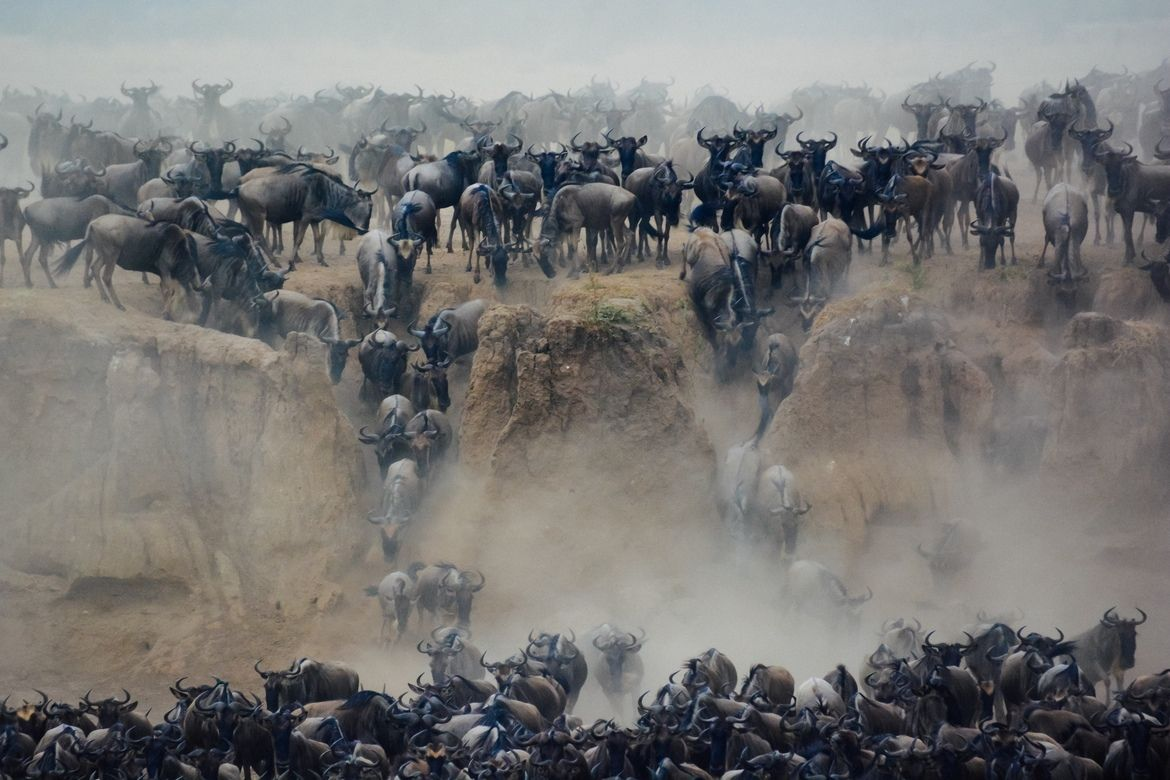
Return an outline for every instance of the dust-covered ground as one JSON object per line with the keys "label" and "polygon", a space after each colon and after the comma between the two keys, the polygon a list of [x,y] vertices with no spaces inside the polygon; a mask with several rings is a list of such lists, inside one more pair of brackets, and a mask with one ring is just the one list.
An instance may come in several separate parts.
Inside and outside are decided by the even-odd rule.
{"label": "dust-covered ground", "polygon": [[[507,290],[472,284],[461,254],[436,253],[433,275],[417,274],[422,316],[470,297],[564,312],[591,296],[665,298],[675,305],[652,312],[669,354],[676,346],[682,364],[679,385],[693,415],[694,441],[624,439],[620,411],[603,420],[607,434],[565,436],[552,466],[529,462],[525,473],[504,464],[452,466],[430,490],[423,511],[407,533],[398,563],[448,561],[484,572],[487,582],[472,612],[474,640],[491,660],[517,652],[531,630],[574,631],[584,645],[590,629],[605,622],[645,630],[646,688],[657,684],[685,658],[716,645],[745,669],[755,661],[783,663],[799,678],[826,673],[838,660],[855,668],[884,619],[910,615],[952,637],[984,610],[1046,632],[1058,626],[1069,634],[1088,628],[1109,606],[1143,607],[1151,616],[1140,632],[1136,672],[1163,669],[1170,640],[1170,582],[1163,573],[1170,545],[1162,484],[1118,497],[1093,468],[1012,472],[970,456],[962,462],[963,477],[929,513],[874,512],[860,534],[808,516],[797,553],[838,570],[851,592],[874,590],[858,631],[838,634],[786,611],[778,546],[765,536],[737,546],[723,528],[713,501],[715,470],[728,447],[749,437],[757,422],[756,397],[749,372],[725,386],[711,381],[710,354],[687,321],[684,285],[676,279],[683,231],[677,231],[668,270],[638,263],[618,276],[546,281],[536,267],[513,269]],[[431,626],[417,626],[390,651],[379,646],[379,606],[362,592],[391,569],[382,561],[375,530],[360,516],[328,518],[330,530],[315,541],[315,554],[329,561],[329,583],[297,578],[276,550],[232,550],[246,561],[245,583],[280,576],[292,598],[317,601],[294,610],[278,595],[261,602],[245,593],[242,608],[225,608],[183,582],[137,577],[71,579],[63,574],[0,566],[0,690],[44,689],[57,697],[127,687],[156,707],[164,703],[165,685],[181,675],[221,677],[254,686],[253,661],[280,666],[301,655],[352,662],[369,688],[401,692],[427,665],[413,647]],[[877,254],[854,254],[847,297],[910,296],[947,311],[961,344],[1028,342],[1060,355],[1068,317],[1091,306],[1092,288],[1070,303],[1053,295],[1030,323],[1008,314],[1029,291],[1043,236],[1025,175],[1016,244],[1019,266],[978,272],[975,245],[950,256],[939,253],[919,270],[911,267],[904,239],[894,246],[894,263],[879,268]],[[159,289],[119,270],[114,279],[129,313],[104,305],[76,272],[59,290],[47,290],[34,268],[35,290],[0,290],[0,308],[74,312],[79,325],[149,330],[159,326]],[[961,519],[979,534],[968,566],[946,582],[935,582],[915,549],[949,519]],[[358,295],[352,249],[342,258],[330,238],[327,269],[305,261],[288,281],[288,288],[341,300]],[[354,429],[371,422],[372,412],[357,400],[361,371],[353,359],[332,395]],[[1090,236],[1084,254],[1095,285],[1121,265],[1121,245],[1094,247]],[[451,370],[455,420],[462,414],[472,361],[464,359]],[[588,685],[576,712],[586,719],[613,714],[597,687]],[[373,508],[378,496],[377,463],[366,452],[364,491],[354,502]],[[780,297],[771,324],[803,342],[796,318]],[[342,325],[350,336],[371,326],[352,317]],[[253,476],[282,491],[281,472]],[[6,451],[4,460],[42,457],[37,452]],[[217,401],[229,409],[243,399],[224,397]],[[323,454],[306,449],[302,457],[312,463]],[[570,468],[601,461],[607,469]],[[52,349],[53,333],[43,333],[45,350]],[[636,372],[620,382],[642,382]]]}

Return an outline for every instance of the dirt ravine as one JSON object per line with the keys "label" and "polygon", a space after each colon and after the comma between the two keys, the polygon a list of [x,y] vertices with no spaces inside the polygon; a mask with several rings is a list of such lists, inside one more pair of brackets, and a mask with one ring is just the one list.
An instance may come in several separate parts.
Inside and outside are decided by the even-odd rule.
{"label": "dirt ravine", "polygon": [[[217,675],[254,685],[253,661],[281,664],[302,655],[351,660],[368,687],[398,690],[426,667],[410,641],[389,653],[377,647],[378,608],[361,590],[389,572],[365,518],[379,491],[376,465],[354,434],[372,415],[357,399],[361,368],[352,359],[339,386],[329,385],[320,344],[297,336],[275,350],[259,342],[159,319],[158,289],[121,272],[114,279],[131,310],[120,313],[80,287],[0,290],[0,540],[0,690],[41,687],[62,695],[129,686],[162,693],[178,675]],[[1031,619],[1076,631],[1111,604],[1142,604],[1152,616],[1138,646],[1166,645],[1170,586],[1160,574],[1168,539],[1163,468],[1170,451],[1170,322],[1145,273],[1120,266],[1120,247],[1085,248],[1092,279],[1073,301],[1059,298],[1035,265],[1039,243],[1020,240],[1020,266],[980,273],[974,250],[936,257],[915,272],[899,243],[892,266],[855,253],[848,294],[831,303],[807,335],[781,294],[766,325],[800,344],[801,374],[760,445],[764,462],[788,465],[812,504],[799,553],[834,566],[851,586],[875,590],[861,636],[844,638],[831,649],[852,665],[883,618],[908,613],[952,630],[977,609],[1022,608]],[[673,267],[659,272],[645,263],[611,276],[546,281],[536,268],[515,268],[506,290],[471,283],[462,255],[436,254],[434,275],[418,274],[413,307],[393,330],[471,297],[488,298],[477,354],[451,368],[459,452],[407,534],[399,562],[448,560],[483,572],[489,581],[476,605],[473,628],[488,657],[513,653],[531,627],[585,630],[606,621],[647,628],[647,679],[656,679],[689,654],[716,644],[744,661],[783,659],[800,677],[828,670],[815,626],[784,624],[777,548],[765,534],[744,550],[730,543],[713,504],[715,471],[727,447],[750,436],[758,414],[750,370],[723,386],[711,380],[711,356],[677,275],[678,239]],[[913,548],[952,518],[971,524],[984,542],[970,568],[948,583],[934,583]],[[326,268],[303,264],[287,287],[330,298],[347,311],[346,336],[366,333],[352,251]],[[587,690],[582,715],[607,714],[600,694]],[[1025,208],[1019,236],[1039,236],[1039,227]]]}

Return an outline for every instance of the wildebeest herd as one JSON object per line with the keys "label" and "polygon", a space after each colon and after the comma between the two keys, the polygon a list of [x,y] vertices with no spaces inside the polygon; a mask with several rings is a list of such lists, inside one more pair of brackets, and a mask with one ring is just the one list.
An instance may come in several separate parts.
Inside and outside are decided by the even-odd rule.
{"label": "wildebeest herd", "polygon": [[[1045,251],[1053,247],[1052,285],[1073,295],[1088,273],[1080,254],[1093,219],[1094,242],[1113,243],[1115,215],[1122,217],[1123,263],[1135,262],[1134,215],[1145,214],[1160,245],[1170,232],[1170,62],[1143,74],[1091,72],[1058,85],[1036,84],[1011,107],[991,96],[993,65],[972,65],[887,95],[865,87],[813,84],[773,107],[740,105],[708,86],[679,104],[666,83],[643,81],[622,93],[609,80],[539,96],[511,92],[496,101],[340,84],[297,98],[221,102],[235,84],[191,83],[194,98],[163,99],[158,85],[120,88],[131,104],[5,89],[0,114],[26,117],[28,167],[41,181],[0,188],[0,285],[7,241],[14,242],[27,287],[35,255],[50,287],[84,259],[83,284],[120,309],[115,268],[159,277],[164,315],[275,343],[298,332],[323,342],[334,384],[355,348],[362,375],[360,398],[377,412],[358,437],[375,452],[382,478],[381,500],[367,518],[377,529],[385,562],[397,566],[404,535],[456,450],[448,371],[478,349],[478,324],[490,304],[479,298],[412,319],[413,274],[424,251],[429,275],[446,210],[448,253],[458,226],[474,283],[486,272],[500,289],[535,264],[545,277],[617,270],[652,256],[657,270],[676,263],[722,382],[752,366],[761,412],[754,436],[729,450],[720,468],[718,507],[733,535],[774,538],[791,618],[851,633],[873,592],[857,593],[821,563],[794,558],[806,503],[789,468],[761,463],[758,445],[799,370],[796,347],[767,323],[779,305],[792,305],[807,331],[845,282],[854,257],[880,236],[883,266],[901,232],[913,267],[931,260],[975,236],[982,269],[1014,263],[1021,194],[1009,168],[1019,137],[1033,173]],[[0,705],[0,774],[13,778],[196,778],[455,777],[1170,777],[1170,672],[1124,681],[1145,616],[1123,617],[1112,607],[1076,638],[1030,633],[1013,618],[980,616],[943,642],[913,619],[885,621],[879,644],[852,672],[842,664],[798,685],[785,667],[753,662],[742,679],[730,658],[712,648],[690,659],[661,688],[646,687],[640,655],[647,634],[606,624],[584,633],[531,631],[519,653],[494,661],[472,644],[472,604],[488,577],[449,563],[414,564],[392,572],[367,591],[380,606],[384,644],[418,635],[431,672],[400,696],[364,689],[352,668],[306,659],[261,674],[264,700],[223,680],[171,687],[174,705],[150,721],[131,698],[13,701]],[[352,239],[365,336],[344,338],[338,303],[288,289],[306,232],[323,266],[327,225],[344,256]],[[572,712],[590,679],[623,719],[583,723]],[[944,577],[963,528],[955,526],[919,553]],[[1170,302],[1170,261],[1141,252],[1155,289]],[[687,214],[687,236],[673,254],[669,235]],[[292,247],[286,252],[281,229],[293,223]]]}
{"label": "wildebeest herd", "polygon": [[[223,680],[189,686],[182,678],[169,688],[174,702],[152,722],[129,694],[98,700],[88,691],[76,705],[41,694],[14,707],[11,696],[0,703],[0,768],[7,777],[203,779],[250,777],[305,778],[471,777],[612,778],[1006,778],[1165,777],[1170,768],[1170,672],[1139,676],[1126,685],[1123,676],[1134,664],[1137,630],[1147,615],[1124,618],[1112,607],[1078,637],[1049,636],[981,614],[952,641],[943,641],[916,620],[887,620],[875,648],[852,673],[842,663],[800,683],[785,666],[753,662],[741,678],[734,661],[713,647],[689,659],[661,687],[644,687],[640,650],[647,637],[606,624],[591,630],[589,658],[573,633],[530,632],[523,650],[500,661],[490,660],[470,642],[470,597],[485,581],[445,564],[413,568],[398,581],[392,575],[376,589],[390,620],[406,621],[413,603],[432,617],[461,624],[438,627],[417,648],[430,658],[430,682],[421,676],[400,696],[363,688],[356,672],[347,665],[301,658],[285,669],[255,668],[262,680],[263,698]],[[616,711],[634,713],[628,726],[612,718],[585,722],[572,714],[577,697],[590,678],[597,681]],[[405,613],[394,603],[404,595]]]}

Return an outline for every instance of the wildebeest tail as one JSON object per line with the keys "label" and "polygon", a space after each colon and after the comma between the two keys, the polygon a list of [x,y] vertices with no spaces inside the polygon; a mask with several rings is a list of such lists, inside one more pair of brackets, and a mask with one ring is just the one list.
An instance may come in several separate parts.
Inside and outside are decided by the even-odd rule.
{"label": "wildebeest tail", "polygon": [[88,238],[79,242],[67,251],[56,264],[53,270],[54,275],[60,278],[67,275],[80,257],[88,242]]}
{"label": "wildebeest tail", "polygon": [[857,237],[864,240],[870,240],[880,235],[884,231],[886,226],[883,220],[875,220],[873,224],[869,227],[864,229],[860,229],[850,226],[851,233]]}

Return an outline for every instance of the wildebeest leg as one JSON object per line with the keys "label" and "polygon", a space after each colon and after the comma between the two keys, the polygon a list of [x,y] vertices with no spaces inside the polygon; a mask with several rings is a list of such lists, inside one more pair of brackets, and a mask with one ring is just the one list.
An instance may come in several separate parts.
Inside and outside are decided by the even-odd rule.
{"label": "wildebeest leg", "polygon": [[1092,204],[1094,223],[1094,245],[1100,245],[1101,241],[1100,228],[1100,194],[1092,190],[1090,194]]}
{"label": "wildebeest leg", "polygon": [[[449,254],[453,253],[452,243],[453,241],[453,234],[457,224],[459,221],[457,214],[453,214],[449,230],[448,240],[446,246],[447,253]],[[464,249],[466,249],[466,242],[464,239]],[[439,217],[437,217],[437,222],[439,222]]]}
{"label": "wildebeest leg", "polygon": [[567,241],[567,260],[569,267],[569,278],[578,278],[580,274],[580,269],[577,257],[577,246],[580,234],[580,228],[575,228],[569,231]]}
{"label": "wildebeest leg", "polygon": [[1043,268],[1045,265],[1046,252],[1049,245],[1053,245],[1055,250],[1055,245],[1046,234],[1044,241],[1041,254],[1038,261],[1037,268]]}
{"label": "wildebeest leg", "polygon": [[[586,259],[592,272],[597,274],[599,267],[596,250],[599,236],[598,230],[591,228],[587,228],[585,241],[586,243]],[[604,249],[604,238],[603,240],[603,251]]]}
{"label": "wildebeest leg", "polygon": [[321,222],[311,222],[310,226],[313,238],[314,246],[314,254],[317,258],[319,264],[323,266],[328,266],[324,258],[323,249],[325,239],[324,230],[324,224]]}
{"label": "wildebeest leg", "polygon": [[656,219],[657,223],[657,228],[660,235],[658,242],[658,249],[661,256],[661,263],[659,267],[665,267],[670,265],[669,250],[669,238],[671,227],[670,223],[663,216],[659,215]]}
{"label": "wildebeest leg", "polygon": [[908,214],[905,220],[905,227],[906,239],[909,245],[913,264],[918,266],[921,258],[918,250],[921,242],[921,230],[918,244],[913,239],[911,228],[911,220]]}
{"label": "wildebeest leg", "polygon": [[1143,212],[1142,217],[1143,215],[1142,223],[1136,243],[1144,245],[1144,233],[1147,225],[1149,221],[1149,215]]}
{"label": "wildebeest leg", "polygon": [[1034,203],[1038,200],[1038,192],[1041,185],[1042,178],[1046,178],[1047,169],[1044,168],[1039,164],[1034,165],[1035,183],[1034,193],[1031,201]]}
{"label": "wildebeest leg", "polygon": [[475,249],[475,235],[473,233],[468,258],[468,270],[471,270],[471,255],[475,254],[475,267],[473,275],[473,283],[478,284],[481,280],[481,255]]}
{"label": "wildebeest leg", "polygon": [[1132,230],[1133,226],[1134,212],[1130,211],[1120,212],[1125,247],[1124,264],[1129,265],[1133,263],[1136,255]]}
{"label": "wildebeest leg", "polygon": [[[112,283],[112,279],[116,265],[117,257],[103,257],[104,267],[102,268],[101,281],[109,295],[110,301],[120,310],[125,310],[125,306],[121,302]],[[164,317],[169,319],[165,298],[166,298],[166,291],[164,287]]]}
{"label": "wildebeest leg", "polygon": [[[38,259],[39,263],[42,268],[50,287],[55,289],[57,286],[50,272],[48,262],[49,245],[46,243],[41,243]],[[29,275],[30,270],[27,266],[24,270],[26,278],[26,286],[31,287],[32,285]]]}
{"label": "wildebeest leg", "polygon": [[34,232],[30,245],[25,253],[19,254],[18,259],[20,262],[25,282],[26,287],[31,287],[32,285],[30,272],[33,253],[39,250],[42,244]]}
{"label": "wildebeest leg", "polygon": [[305,234],[307,226],[304,221],[297,221],[293,223],[293,251],[290,260],[290,268],[293,263],[300,261],[299,250]]}

